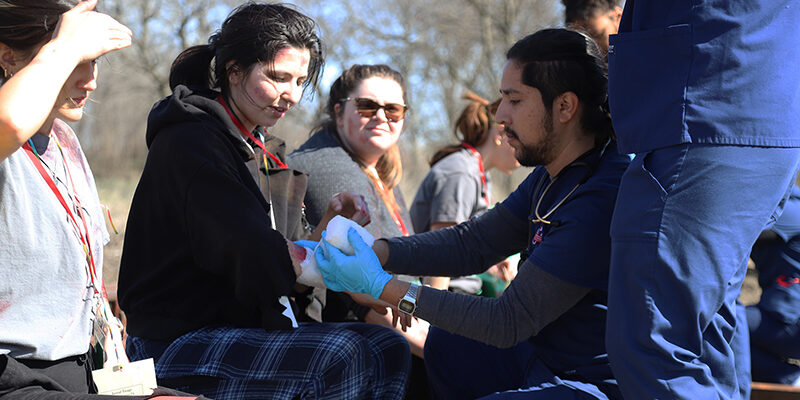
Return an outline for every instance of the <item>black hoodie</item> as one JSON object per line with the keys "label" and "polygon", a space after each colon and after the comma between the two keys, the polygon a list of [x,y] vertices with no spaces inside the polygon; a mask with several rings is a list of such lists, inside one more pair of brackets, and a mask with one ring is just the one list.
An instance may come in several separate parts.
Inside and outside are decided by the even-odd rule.
{"label": "black hoodie", "polygon": [[154,340],[168,341],[205,326],[222,325],[241,327],[261,327],[268,330],[291,328],[291,321],[282,314],[284,308],[278,301],[280,296],[288,295],[296,279],[284,237],[269,226],[269,207],[249,169],[256,163],[252,149],[245,144],[223,107],[216,100],[218,92],[177,86],[171,95],[155,104],[149,115],[146,136],[149,152],[144,170],[134,196],[126,228],[118,287],[120,303],[128,318],[127,330],[131,335]]}

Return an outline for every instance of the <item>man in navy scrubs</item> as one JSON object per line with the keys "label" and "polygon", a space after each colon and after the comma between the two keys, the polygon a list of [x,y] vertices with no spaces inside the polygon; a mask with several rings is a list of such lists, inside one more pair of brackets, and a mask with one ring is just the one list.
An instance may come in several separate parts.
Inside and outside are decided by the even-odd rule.
{"label": "man in navy scrubs", "polygon": [[[616,152],[612,141],[613,131],[607,105],[607,81],[604,60],[594,41],[581,33],[564,29],[546,29],[522,38],[508,51],[500,88],[502,100],[496,114],[497,122],[503,124],[518,161],[525,166],[537,166],[510,196],[482,215],[452,227],[416,235],[375,241],[372,250],[356,235],[349,238],[356,254],[351,257],[324,243],[315,255],[326,283],[332,290],[368,293],[432,324],[425,346],[425,361],[435,399],[558,399],[588,399],[605,400],[621,398],[606,355],[604,337],[610,246],[609,224],[621,177],[630,160]],[[482,271],[511,254],[524,250],[525,258],[516,277],[499,298],[477,297],[410,284],[391,277],[385,270],[413,275],[462,276]]]}
{"label": "man in navy scrubs", "polygon": [[796,51],[800,38],[800,2],[784,0],[689,1],[627,0],[619,31],[609,42],[609,90],[611,111],[620,151],[638,155],[624,174],[611,228],[612,241],[607,342],[610,362],[626,399],[674,398],[741,398],[731,341],[736,325],[735,302],[745,275],[748,254],[759,233],[777,218],[794,179],[800,158],[800,52]]}

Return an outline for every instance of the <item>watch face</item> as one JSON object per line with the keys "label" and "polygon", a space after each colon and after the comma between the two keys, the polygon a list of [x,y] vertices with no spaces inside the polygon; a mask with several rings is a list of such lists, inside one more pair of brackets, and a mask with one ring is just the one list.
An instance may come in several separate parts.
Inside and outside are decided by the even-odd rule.
{"label": "watch face", "polygon": [[399,302],[398,307],[398,309],[403,312],[409,314],[413,312],[415,308],[415,304],[407,300],[403,299]]}

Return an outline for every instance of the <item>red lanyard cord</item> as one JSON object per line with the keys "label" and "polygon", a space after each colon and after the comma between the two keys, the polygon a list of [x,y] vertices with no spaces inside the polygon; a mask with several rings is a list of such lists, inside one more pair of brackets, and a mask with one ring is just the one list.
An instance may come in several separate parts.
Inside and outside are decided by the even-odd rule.
{"label": "red lanyard cord", "polygon": [[36,151],[31,139],[23,145],[23,149],[58,200],[67,213],[78,232],[83,249],[86,254],[90,277],[95,293],[99,293],[96,281],[97,276],[94,258],[89,237],[89,231],[85,216],[80,202],[78,198],[73,179],[66,159],[64,156],[63,151],[55,136],[52,136],[56,143],[62,158],[67,175],[72,187],[73,195],[73,202],[78,212],[78,216],[81,220],[83,226],[83,230],[71,210],[63,196],[50,176],[45,169],[43,161]]}
{"label": "red lanyard cord", "polygon": [[[399,212],[398,207],[394,206],[390,204],[386,204],[387,208],[391,211],[393,220],[404,237],[405,236],[409,236],[409,232],[405,224],[402,219],[401,215]],[[391,192],[387,195],[394,195]],[[383,185],[381,185],[381,190],[383,190]]]}
{"label": "red lanyard cord", "polygon": [[395,221],[403,236],[409,236],[409,232],[404,223],[398,210],[393,207],[390,208],[392,208],[393,218]]}
{"label": "red lanyard cord", "polygon": [[[217,96],[217,100],[223,107],[233,122],[240,132],[262,149],[264,155],[269,157],[277,164],[279,168],[284,169],[289,167],[277,157],[268,151],[262,141],[258,140],[251,132],[247,131],[243,125],[236,116],[232,113],[221,94]],[[265,168],[269,169],[265,161]]]}
{"label": "red lanyard cord", "polygon": [[386,207],[390,212],[393,220],[403,236],[409,236],[409,232],[399,212],[398,207],[393,205],[388,201],[386,201],[385,196],[393,195],[393,192],[387,192],[383,183],[379,177],[365,168],[364,171],[368,178],[373,181],[381,193],[380,197]]}
{"label": "red lanyard cord", "polygon": [[461,145],[471,152],[477,159],[480,173],[480,178],[482,185],[482,193],[487,206],[487,208],[491,206],[489,194],[488,192],[487,181],[485,173],[484,166],[481,155],[475,148],[466,142],[462,142]]}

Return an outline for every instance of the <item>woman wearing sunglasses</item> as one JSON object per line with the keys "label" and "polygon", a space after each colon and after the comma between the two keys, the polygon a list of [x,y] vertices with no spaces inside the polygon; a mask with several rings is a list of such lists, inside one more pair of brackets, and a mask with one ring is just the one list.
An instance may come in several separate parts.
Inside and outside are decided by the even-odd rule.
{"label": "woman wearing sunglasses", "polygon": [[395,189],[400,180],[402,169],[397,143],[404,126],[404,117],[407,110],[403,76],[386,65],[355,65],[344,71],[331,87],[324,120],[309,140],[287,158],[289,165],[310,175],[305,201],[309,222],[316,225],[321,219],[328,201],[335,192],[352,191],[366,196],[371,214],[371,222],[365,226],[375,236],[400,236],[409,234],[408,214],[400,191]]}
{"label": "woman wearing sunglasses", "polygon": [[[275,124],[301,99],[304,88],[317,82],[324,60],[314,21],[287,5],[247,2],[233,11],[206,45],[191,47],[178,56],[170,72],[171,95],[155,104],[149,116],[147,129],[148,159],[134,197],[128,221],[119,280],[120,302],[127,314],[129,336],[126,350],[132,360],[153,358],[161,384],[218,399],[335,399],[352,398],[391,399],[402,398],[410,355],[405,340],[389,328],[361,323],[333,324],[297,323],[290,301],[305,251],[284,238],[303,239],[295,227],[301,222],[300,211],[305,186],[301,174],[284,165],[283,142],[264,131]],[[347,217],[366,221],[366,209],[357,196],[344,194],[326,202],[328,212],[337,209]]]}
{"label": "woman wearing sunglasses", "polygon": [[[374,237],[393,237],[414,234],[403,196],[397,187],[401,177],[402,167],[397,143],[404,126],[404,117],[408,109],[404,78],[400,73],[385,65],[352,65],[331,86],[323,120],[310,139],[288,157],[290,167],[309,173],[309,185],[305,199],[308,221],[314,225],[321,220],[328,200],[336,193],[350,191],[363,195],[369,207],[372,220],[364,226]],[[315,294],[315,298],[325,297],[321,318],[325,321],[359,320],[391,326],[391,318],[356,302],[347,294],[329,291]],[[418,324],[403,333],[409,340],[414,358],[412,365],[420,365],[427,328]],[[409,393],[417,389],[415,373],[418,369],[412,367],[412,382]]]}

